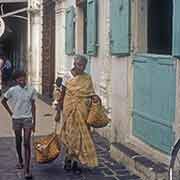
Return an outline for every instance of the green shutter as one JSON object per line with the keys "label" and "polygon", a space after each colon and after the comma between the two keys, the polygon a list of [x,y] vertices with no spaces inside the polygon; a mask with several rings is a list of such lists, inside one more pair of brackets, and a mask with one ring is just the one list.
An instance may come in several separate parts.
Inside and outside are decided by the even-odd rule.
{"label": "green shutter", "polygon": [[65,33],[65,53],[68,55],[72,55],[74,54],[75,44],[75,25],[74,23],[75,11],[73,6],[69,7],[66,11],[66,18]]}
{"label": "green shutter", "polygon": [[111,0],[110,3],[110,45],[111,54],[114,55],[125,55],[129,54],[130,50],[130,36],[129,38],[130,30],[130,1],[128,0]]}
{"label": "green shutter", "polygon": [[96,55],[97,51],[97,0],[87,0],[87,54],[90,55]]}
{"label": "green shutter", "polygon": [[134,71],[133,80],[134,84],[133,89],[133,111],[132,115],[133,119],[133,134],[147,144],[169,154],[174,143],[174,139],[173,126],[175,118],[176,106],[176,68],[173,66],[175,65],[172,57],[169,56],[149,55],[139,55],[134,57],[133,66],[133,73]]}
{"label": "green shutter", "polygon": [[173,34],[172,53],[173,56],[180,57],[180,23],[179,19],[180,15],[180,0],[174,0],[173,3],[174,1],[173,8]]}

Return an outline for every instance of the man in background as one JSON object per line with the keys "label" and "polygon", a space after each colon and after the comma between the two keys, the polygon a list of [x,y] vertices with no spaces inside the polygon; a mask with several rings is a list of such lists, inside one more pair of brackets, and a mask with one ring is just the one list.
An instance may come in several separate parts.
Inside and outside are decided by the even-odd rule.
{"label": "man in background", "polygon": [[0,97],[2,93],[2,87],[3,85],[7,86],[9,85],[9,81],[13,80],[12,79],[12,74],[13,70],[11,61],[7,58],[2,50],[0,50]]}

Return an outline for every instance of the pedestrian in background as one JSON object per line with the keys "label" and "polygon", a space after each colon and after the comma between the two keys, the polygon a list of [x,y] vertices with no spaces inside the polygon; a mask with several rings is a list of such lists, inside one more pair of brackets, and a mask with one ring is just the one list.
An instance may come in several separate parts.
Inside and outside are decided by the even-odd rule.
{"label": "pedestrian in background", "polygon": [[[14,74],[14,78],[17,84],[17,85],[12,87],[8,89],[4,95],[2,100],[2,104],[5,108],[11,117],[12,119],[12,124],[15,135],[16,143],[16,147],[18,158],[18,162],[16,166],[16,168],[20,169],[24,168],[24,172],[26,180],[27,179],[31,179],[32,175],[30,171],[31,149],[31,136],[32,130],[35,131],[36,115],[36,109],[35,105],[36,93],[35,89],[29,86],[28,86],[26,81],[27,77],[26,73],[23,71],[16,71]],[[24,150],[24,161],[23,163],[22,148],[22,132],[23,130]]]}
{"label": "pedestrian in background", "polygon": [[0,50],[0,96],[2,93],[2,87],[5,86],[6,90],[10,85],[11,83],[12,85],[12,75],[13,69],[11,61],[6,57],[3,50]]}
{"label": "pedestrian in background", "polygon": [[3,66],[1,67],[2,75],[2,80],[5,87],[8,87],[9,86],[11,81],[12,81],[12,75],[13,69],[11,61],[5,56],[3,58],[4,63],[3,61]]}

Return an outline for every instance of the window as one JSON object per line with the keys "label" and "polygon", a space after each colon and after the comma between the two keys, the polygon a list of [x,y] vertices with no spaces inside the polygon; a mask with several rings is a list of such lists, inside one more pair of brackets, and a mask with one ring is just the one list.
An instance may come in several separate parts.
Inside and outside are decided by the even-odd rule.
{"label": "window", "polygon": [[87,29],[86,27],[87,33],[87,54],[90,55],[96,55],[97,51],[97,0],[87,0]]}
{"label": "window", "polygon": [[65,33],[65,53],[68,55],[73,55],[75,52],[75,20],[74,22],[75,11],[73,6],[72,6],[66,10],[66,18]]}
{"label": "window", "polygon": [[84,17],[83,22],[83,33],[84,31],[83,36],[83,50],[84,54],[87,54],[87,3],[84,3],[83,6]]}
{"label": "window", "polygon": [[148,49],[148,53],[163,54],[171,54],[172,50],[172,27],[173,7],[173,1],[171,0],[148,0],[148,29],[147,27],[148,34],[147,32],[148,39],[147,37],[148,43],[147,42]]}
{"label": "window", "polygon": [[111,0],[110,3],[110,50],[112,55],[127,55],[129,54],[130,44],[130,39],[129,34],[130,26],[129,28],[130,22],[130,1],[128,0]]}

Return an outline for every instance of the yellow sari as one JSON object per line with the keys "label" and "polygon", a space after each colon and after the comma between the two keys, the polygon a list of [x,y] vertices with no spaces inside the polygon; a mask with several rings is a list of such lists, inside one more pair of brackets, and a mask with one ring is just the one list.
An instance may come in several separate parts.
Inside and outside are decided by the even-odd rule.
{"label": "yellow sari", "polygon": [[79,160],[81,163],[90,167],[94,167],[98,165],[98,163],[96,153],[95,146],[92,139],[89,127],[87,126],[86,121],[88,117],[89,109],[89,103],[88,98],[89,100],[91,96],[95,94],[94,91],[92,82],[91,78],[88,74],[84,73],[82,74],[77,76],[67,82],[66,89],[66,94],[64,99],[63,112],[63,118],[64,122],[61,133],[61,139],[68,151],[68,155],[72,156]]}

